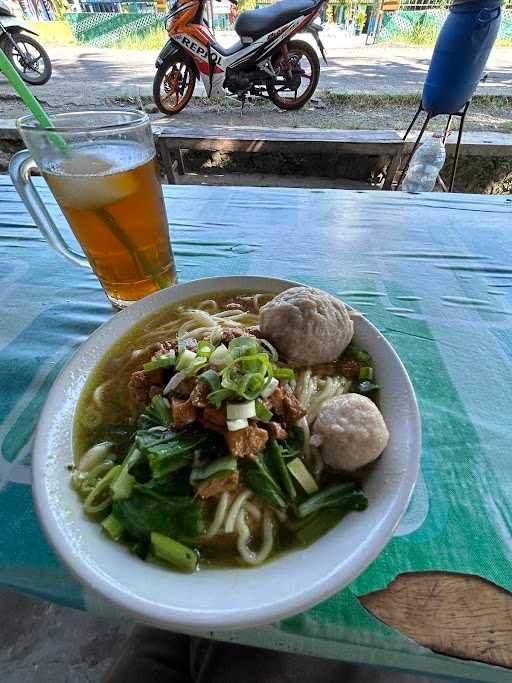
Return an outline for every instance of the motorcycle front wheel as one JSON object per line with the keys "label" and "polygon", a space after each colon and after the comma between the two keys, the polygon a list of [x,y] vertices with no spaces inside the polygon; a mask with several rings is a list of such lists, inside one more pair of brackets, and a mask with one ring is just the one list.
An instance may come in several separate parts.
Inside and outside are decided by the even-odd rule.
{"label": "motorcycle front wheel", "polygon": [[33,37],[20,33],[10,34],[11,41],[6,37],[4,48],[6,55],[13,65],[16,70],[24,81],[32,85],[43,85],[50,79],[52,72],[52,67],[50,59],[47,53],[41,45]]}
{"label": "motorcycle front wheel", "polygon": [[277,76],[277,81],[267,87],[268,96],[276,106],[285,110],[297,110],[304,106],[316,90],[320,73],[320,64],[316,51],[309,43],[299,40],[293,40],[288,43],[288,61],[280,53],[273,61],[273,66]]}
{"label": "motorcycle front wheel", "polygon": [[180,54],[176,54],[162,64],[158,69],[153,82],[153,95],[154,101],[161,112],[169,116],[175,115],[182,111],[191,99],[195,85],[195,73],[193,65],[191,61],[186,55]]}

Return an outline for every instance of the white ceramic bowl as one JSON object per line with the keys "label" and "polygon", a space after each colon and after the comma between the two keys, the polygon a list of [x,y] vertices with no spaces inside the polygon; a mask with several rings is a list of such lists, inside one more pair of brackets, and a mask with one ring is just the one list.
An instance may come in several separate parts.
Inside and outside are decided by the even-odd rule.
{"label": "white ceramic bowl", "polygon": [[37,429],[32,461],[34,498],[40,522],[56,552],[79,580],[103,598],[121,608],[128,616],[159,627],[193,632],[248,627],[271,622],[303,611],[345,587],[365,569],[385,546],[406,509],[417,477],[420,453],[420,420],[414,392],[404,367],[391,346],[365,318],[355,319],[355,342],[372,354],[381,391],[380,405],[390,432],[389,445],[364,482],[364,490],[369,499],[368,510],[348,516],[334,529],[306,550],[296,550],[258,568],[206,570],[190,575],[183,575],[142,561],[104,536],[99,525],[86,519],[79,496],[70,488],[67,465],[72,462],[72,427],[77,400],[92,369],[116,340],[142,318],[163,307],[189,298],[225,290],[254,290],[277,293],[296,283],[271,278],[234,276],[202,279],[164,290],[135,303],[100,327],[76,352],[56,380],[47,398]]}

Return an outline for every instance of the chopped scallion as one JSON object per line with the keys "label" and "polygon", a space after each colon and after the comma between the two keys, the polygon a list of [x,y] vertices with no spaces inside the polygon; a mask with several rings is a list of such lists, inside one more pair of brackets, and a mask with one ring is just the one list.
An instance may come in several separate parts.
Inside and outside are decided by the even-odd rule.
{"label": "chopped scallion", "polygon": [[366,380],[359,383],[358,388],[359,392],[363,394],[367,394],[378,389],[379,387],[378,385],[370,381]]}
{"label": "chopped scallion", "polygon": [[373,368],[369,366],[365,366],[360,368],[359,373],[359,380],[373,380]]}
{"label": "chopped scallion", "polygon": [[197,378],[208,385],[211,391],[215,391],[220,389],[220,377],[213,369],[209,369],[199,375]]}
{"label": "chopped scallion", "polygon": [[225,388],[221,388],[212,392],[208,395],[208,400],[218,409],[220,408],[222,401],[233,398],[236,395],[234,391]]}
{"label": "chopped scallion", "polygon": [[279,384],[278,380],[272,376],[267,382],[260,394],[260,398],[267,398],[271,396]]}
{"label": "chopped scallion", "polygon": [[190,573],[194,571],[197,567],[198,561],[197,553],[192,549],[187,546],[164,535],[153,531],[150,536],[152,549],[154,553],[157,557],[166,561],[185,572]]}
{"label": "chopped scallion", "polygon": [[288,381],[294,379],[295,375],[294,376],[294,371],[290,368],[275,367],[273,370],[273,374],[275,378],[284,380]]}
{"label": "chopped scallion", "polygon": [[174,366],[176,361],[175,355],[174,351],[170,351],[169,353],[144,364],[143,368],[145,372],[150,372],[154,370],[161,369],[166,369]]}
{"label": "chopped scallion", "polygon": [[248,419],[256,416],[256,412],[255,401],[251,400],[243,403],[226,403],[226,411],[227,419],[231,420]]}
{"label": "chopped scallion", "polygon": [[192,362],[196,357],[196,353],[188,349],[184,349],[178,356],[176,366],[176,370],[181,371],[187,369]]}
{"label": "chopped scallion", "polygon": [[299,483],[306,493],[311,494],[316,493],[319,489],[317,483],[304,464],[301,459],[297,457],[288,464],[288,468],[292,474]]}
{"label": "chopped scallion", "polygon": [[269,422],[272,418],[272,414],[270,410],[268,410],[262,402],[258,399],[255,403],[255,407],[256,417],[260,420],[265,423]]}
{"label": "chopped scallion", "polygon": [[227,348],[224,344],[220,344],[220,345],[216,347],[210,355],[209,362],[216,367],[223,368],[230,364],[233,360],[233,359]]}
{"label": "chopped scallion", "polygon": [[197,356],[208,358],[210,355],[213,349],[212,345],[208,342],[204,340],[203,340],[198,343],[197,350],[196,349]]}
{"label": "chopped scallion", "polygon": [[228,431],[238,431],[245,428],[249,427],[247,419],[241,418],[242,419],[227,420],[227,427]]}

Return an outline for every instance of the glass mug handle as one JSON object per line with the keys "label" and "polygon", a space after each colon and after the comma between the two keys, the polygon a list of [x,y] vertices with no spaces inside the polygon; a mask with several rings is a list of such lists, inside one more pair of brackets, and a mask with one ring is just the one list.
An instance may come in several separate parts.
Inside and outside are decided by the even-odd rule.
{"label": "glass mug handle", "polygon": [[21,197],[37,227],[53,249],[73,264],[90,268],[87,258],[71,249],[60,233],[52,217],[43,202],[32,181],[31,171],[38,167],[26,149],[15,154],[12,158],[9,165],[9,173],[14,186]]}

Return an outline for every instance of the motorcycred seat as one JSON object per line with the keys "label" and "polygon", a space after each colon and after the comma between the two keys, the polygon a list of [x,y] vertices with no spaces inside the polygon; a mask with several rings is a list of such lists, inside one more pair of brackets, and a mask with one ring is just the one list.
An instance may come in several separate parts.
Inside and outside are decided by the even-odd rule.
{"label": "motorcycred seat", "polygon": [[282,0],[273,5],[263,8],[244,12],[239,15],[235,23],[235,31],[241,37],[247,37],[255,39],[271,31],[304,14],[311,12],[318,4],[318,0]]}

